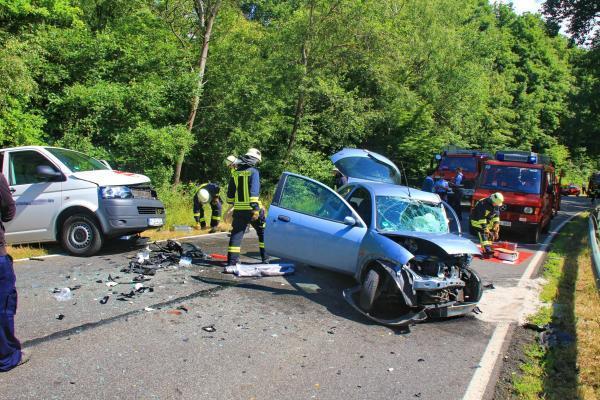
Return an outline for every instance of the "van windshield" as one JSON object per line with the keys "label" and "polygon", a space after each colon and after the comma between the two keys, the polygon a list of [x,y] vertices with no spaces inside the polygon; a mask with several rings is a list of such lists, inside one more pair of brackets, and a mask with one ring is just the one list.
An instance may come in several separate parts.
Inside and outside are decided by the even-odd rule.
{"label": "van windshield", "polygon": [[541,194],[542,170],[538,169],[522,167],[497,165],[485,165],[482,174],[479,187],[485,189],[516,192],[530,194]]}
{"label": "van windshield", "polygon": [[109,168],[97,160],[82,153],[70,150],[58,148],[46,148],[46,150],[56,157],[73,172],[78,172],[98,170],[108,170]]}

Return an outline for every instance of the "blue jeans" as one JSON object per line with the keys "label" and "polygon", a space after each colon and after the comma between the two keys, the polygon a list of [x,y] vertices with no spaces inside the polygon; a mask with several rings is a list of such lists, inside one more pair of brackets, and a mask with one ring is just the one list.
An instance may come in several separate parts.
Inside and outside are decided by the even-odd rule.
{"label": "blue jeans", "polygon": [[21,347],[20,343],[14,335],[14,317],[17,307],[17,294],[15,285],[16,279],[13,268],[13,262],[11,256],[0,256],[0,372],[8,371],[16,366],[21,361]]}

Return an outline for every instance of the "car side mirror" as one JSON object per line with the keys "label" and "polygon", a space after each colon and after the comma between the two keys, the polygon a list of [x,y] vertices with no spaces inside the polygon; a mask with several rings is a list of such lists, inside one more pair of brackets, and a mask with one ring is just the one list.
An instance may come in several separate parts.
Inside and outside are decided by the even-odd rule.
{"label": "car side mirror", "polygon": [[56,179],[62,176],[60,172],[55,170],[51,167],[47,165],[38,165],[36,168],[36,175],[43,178],[50,180]]}
{"label": "car side mirror", "polygon": [[343,223],[349,226],[355,226],[357,222],[355,218],[351,216],[346,216],[344,219]]}
{"label": "car side mirror", "polygon": [[108,162],[109,161],[107,161],[103,159],[102,160],[98,160],[109,169],[112,170],[112,168]]}

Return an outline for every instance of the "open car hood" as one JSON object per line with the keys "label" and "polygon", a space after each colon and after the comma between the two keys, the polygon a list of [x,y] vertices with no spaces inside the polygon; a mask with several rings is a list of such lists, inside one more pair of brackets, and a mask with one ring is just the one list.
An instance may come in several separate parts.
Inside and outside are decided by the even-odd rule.
{"label": "open car hood", "polygon": [[378,231],[379,234],[390,237],[400,237],[420,239],[427,241],[437,246],[450,255],[463,254],[480,254],[480,250],[472,241],[451,233],[440,234],[424,232],[400,231],[394,232]]}
{"label": "open car hood", "polygon": [[150,179],[144,175],[119,171],[113,170],[97,170],[93,171],[76,172],[72,174],[75,178],[83,180],[102,186],[128,185],[132,185],[145,183],[149,183]]}
{"label": "open car hood", "polygon": [[363,181],[373,181],[401,185],[401,175],[397,166],[389,159],[379,154],[363,149],[345,148],[330,157],[331,160],[341,173],[348,177],[350,181],[354,180]]}

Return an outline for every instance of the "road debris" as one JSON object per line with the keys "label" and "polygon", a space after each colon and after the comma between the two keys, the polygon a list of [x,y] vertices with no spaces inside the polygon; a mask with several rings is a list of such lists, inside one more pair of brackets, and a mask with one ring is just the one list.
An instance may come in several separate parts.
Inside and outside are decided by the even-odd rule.
{"label": "road debris", "polygon": [[488,289],[495,289],[495,287],[493,283],[489,283],[483,286],[485,287],[483,288]]}
{"label": "road debris", "polygon": [[293,264],[285,264],[237,264],[234,266],[229,266],[224,269],[224,273],[230,273],[240,277],[249,277],[272,276],[281,276],[293,274],[295,269]]}
{"label": "road debris", "polygon": [[106,304],[108,301],[110,296],[107,295],[105,296],[99,301],[101,305],[102,304]]}
{"label": "road debris", "polygon": [[59,320],[63,320],[65,316],[62,314],[56,314],[55,317],[55,319]]}
{"label": "road debris", "polygon": [[214,325],[209,325],[201,328],[203,330],[210,333],[216,332],[217,329],[216,329]]}
{"label": "road debris", "polygon": [[72,292],[71,292],[70,288],[66,287],[68,288],[54,289],[53,293],[55,293],[54,296],[55,299],[62,302],[72,300],[73,296]]}

